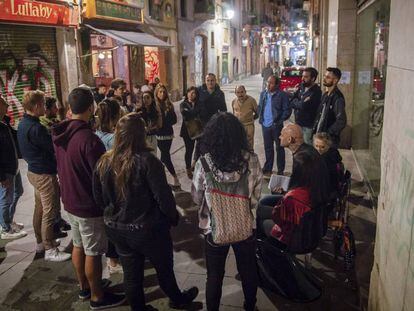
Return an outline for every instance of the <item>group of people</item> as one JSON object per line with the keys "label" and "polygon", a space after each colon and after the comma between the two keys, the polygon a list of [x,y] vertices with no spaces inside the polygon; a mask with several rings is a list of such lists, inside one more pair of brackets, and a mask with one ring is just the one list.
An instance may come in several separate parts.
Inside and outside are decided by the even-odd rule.
{"label": "group of people", "polygon": [[[14,222],[15,208],[23,190],[18,165],[19,155],[28,163],[28,178],[35,191],[35,206],[33,223],[36,239],[36,252],[43,253],[47,261],[64,261],[71,258],[79,284],[79,299],[90,299],[90,308],[96,310],[121,305],[127,298],[132,310],[155,310],[146,304],[143,289],[143,275],[145,259],[149,259],[156,269],[160,287],[169,298],[171,308],[183,308],[197,297],[199,290],[195,287],[180,291],[176,281],[173,268],[173,246],[169,229],[179,224],[179,218],[172,190],[167,181],[164,166],[174,178],[173,186],[180,186],[170,153],[177,117],[166,87],[161,82],[139,93],[132,111],[125,100],[126,84],[122,79],[115,79],[106,95],[99,98],[87,87],[81,86],[72,90],[68,98],[70,113],[58,115],[56,100],[48,98],[40,91],[29,91],[24,95],[23,104],[25,112],[16,132],[6,121],[7,102],[0,97],[0,222],[2,239],[12,239],[25,236],[24,225]],[[329,189],[340,154],[336,151],[345,116],[343,96],[336,86],[340,78],[340,70],[328,68],[323,81],[328,90],[316,105],[322,93],[315,83],[317,74],[312,67],[304,70],[302,85],[292,99],[278,88],[278,76],[270,76],[257,104],[242,85],[236,87],[232,106],[233,114],[228,113],[224,95],[217,83],[215,74],[208,74],[202,87],[189,87],[180,106],[183,122],[180,132],[185,144],[185,160],[188,177],[192,179],[193,200],[199,205],[199,227],[204,230],[207,273],[206,301],[208,310],[219,310],[225,263],[230,245],[234,250],[243,288],[245,310],[255,310],[258,280],[255,261],[256,232],[275,237],[283,244],[289,244],[289,233],[307,210],[321,207],[336,189]],[[224,244],[216,243],[218,213],[213,212],[218,185],[222,185],[238,198],[246,198],[248,214],[246,226],[250,231],[247,238]],[[260,200],[262,178],[272,173],[275,141],[277,148],[278,174],[284,174],[284,147],[293,152],[293,170],[287,193]],[[72,255],[59,250],[54,227],[60,220],[61,200],[67,214],[73,238]],[[102,280],[102,254],[107,256],[109,272],[124,272],[125,296],[104,291],[109,282]],[[257,117],[262,127],[266,157],[263,169],[254,150],[254,121]],[[282,125],[290,116],[293,107],[296,124]],[[305,143],[313,140],[315,148]],[[162,155],[157,158],[157,147]]]}

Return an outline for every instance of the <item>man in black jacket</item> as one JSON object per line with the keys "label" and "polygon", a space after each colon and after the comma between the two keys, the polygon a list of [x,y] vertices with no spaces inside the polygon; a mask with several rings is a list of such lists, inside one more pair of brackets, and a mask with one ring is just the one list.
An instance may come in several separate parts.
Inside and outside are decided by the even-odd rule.
{"label": "man in black jacket", "polygon": [[292,108],[295,110],[295,123],[302,127],[304,142],[312,146],[312,135],[315,119],[321,100],[321,89],[315,82],[319,72],[314,67],[306,67],[302,74],[302,82],[299,88],[295,93],[291,101]]}
{"label": "man in black jacket", "polygon": [[220,111],[226,113],[227,109],[224,92],[220,88],[216,81],[216,76],[212,73],[208,73],[205,78],[205,82],[202,86],[198,87],[199,97],[199,102],[200,118],[204,125],[208,123],[208,122],[214,114]]}
{"label": "man in black jacket", "polygon": [[18,150],[13,135],[12,129],[5,118],[8,107],[7,102],[0,96],[0,219],[1,239],[14,239],[23,237],[27,235],[26,231],[20,230],[24,227],[20,224],[13,223],[13,219],[18,198],[20,193],[22,193],[21,180],[18,168]]}
{"label": "man in black jacket", "polygon": [[313,133],[325,132],[329,134],[332,140],[332,147],[337,149],[339,144],[341,131],[346,127],[347,119],[345,109],[345,99],[342,93],[338,88],[337,85],[341,77],[341,72],[338,68],[328,67],[324,76],[323,84],[326,88],[326,92],[322,96],[321,104],[318,109],[317,116],[315,121]]}

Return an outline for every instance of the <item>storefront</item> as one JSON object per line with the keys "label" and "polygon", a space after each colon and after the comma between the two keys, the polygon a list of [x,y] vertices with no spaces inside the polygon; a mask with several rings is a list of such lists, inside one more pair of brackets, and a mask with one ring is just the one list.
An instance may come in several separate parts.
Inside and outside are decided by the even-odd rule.
{"label": "storefront", "polygon": [[76,27],[78,23],[77,6],[69,6],[67,2],[60,4],[21,0],[6,0],[0,2],[0,92],[10,105],[8,113],[12,120],[12,125],[16,127],[23,114],[22,100],[25,91],[38,89],[44,91],[46,95],[56,97],[61,101],[61,90],[59,61],[56,38],[56,27]]}
{"label": "storefront", "polygon": [[375,199],[379,193],[381,173],[380,165],[384,103],[387,67],[387,59],[389,24],[390,4],[390,0],[378,0],[376,1],[360,1],[357,19],[357,32],[358,38],[356,49],[356,75],[355,79],[352,139],[353,150],[359,167]]}

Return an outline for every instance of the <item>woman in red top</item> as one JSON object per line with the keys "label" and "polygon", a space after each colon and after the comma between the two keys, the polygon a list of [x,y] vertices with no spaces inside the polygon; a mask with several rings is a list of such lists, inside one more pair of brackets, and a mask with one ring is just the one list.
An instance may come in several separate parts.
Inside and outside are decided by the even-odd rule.
{"label": "woman in red top", "polygon": [[258,227],[266,236],[271,236],[278,240],[281,248],[286,248],[290,241],[293,230],[299,224],[303,214],[315,208],[320,208],[324,202],[327,202],[329,176],[327,171],[326,166],[317,153],[303,151],[295,154],[294,157],[292,173],[289,185],[289,189],[287,193],[283,195],[273,195],[265,197],[260,201],[257,216],[259,224]]}

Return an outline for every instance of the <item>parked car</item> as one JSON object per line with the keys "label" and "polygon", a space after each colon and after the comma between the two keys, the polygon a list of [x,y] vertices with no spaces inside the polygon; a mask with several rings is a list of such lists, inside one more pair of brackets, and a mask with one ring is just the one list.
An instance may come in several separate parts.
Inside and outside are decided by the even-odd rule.
{"label": "parked car", "polygon": [[302,78],[302,74],[303,70],[292,67],[288,68],[284,68],[282,71],[281,76],[280,90],[290,93],[294,93],[301,82]]}

